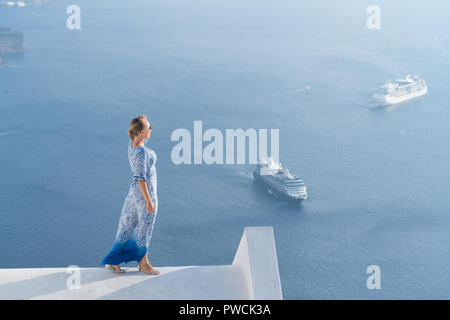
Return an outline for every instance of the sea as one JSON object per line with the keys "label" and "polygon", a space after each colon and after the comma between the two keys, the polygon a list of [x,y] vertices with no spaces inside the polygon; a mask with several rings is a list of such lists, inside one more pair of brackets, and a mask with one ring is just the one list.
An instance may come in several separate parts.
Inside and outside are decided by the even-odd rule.
{"label": "sea", "polygon": [[[112,247],[123,203],[132,179],[127,152],[129,123],[135,116],[146,114],[153,129],[147,145],[156,152],[159,206],[148,257],[154,267],[231,264],[246,226],[273,226],[283,299],[448,299],[450,295],[450,144],[450,34],[448,1],[433,1],[433,7],[422,1],[342,1],[207,0],[61,1],[29,1],[27,7],[0,6],[0,26],[24,32],[24,54],[2,55],[5,64],[0,71],[0,268],[96,267]],[[303,179],[310,197],[297,207],[275,198],[253,183],[253,163],[237,164],[175,164],[170,154],[176,144],[170,137],[177,128],[194,132],[194,121],[202,121],[203,130],[214,128],[225,134],[226,129],[279,129],[279,158],[282,165]],[[409,75],[419,75],[428,83],[428,94],[390,107],[371,108],[370,101],[373,92],[386,81]],[[80,29],[68,28],[72,20],[71,4],[80,8]],[[377,267],[380,283],[379,289],[370,287],[372,265]]]}

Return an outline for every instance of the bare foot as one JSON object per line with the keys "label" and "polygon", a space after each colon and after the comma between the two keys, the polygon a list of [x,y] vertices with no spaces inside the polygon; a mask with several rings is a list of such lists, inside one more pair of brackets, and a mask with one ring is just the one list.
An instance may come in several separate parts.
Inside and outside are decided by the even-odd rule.
{"label": "bare foot", "polygon": [[105,267],[110,270],[117,274],[124,273],[127,271],[121,269],[119,265],[106,265]]}
{"label": "bare foot", "polygon": [[152,275],[159,275],[159,271],[155,269],[148,263],[140,263],[138,267],[138,269],[141,273],[142,272]]}

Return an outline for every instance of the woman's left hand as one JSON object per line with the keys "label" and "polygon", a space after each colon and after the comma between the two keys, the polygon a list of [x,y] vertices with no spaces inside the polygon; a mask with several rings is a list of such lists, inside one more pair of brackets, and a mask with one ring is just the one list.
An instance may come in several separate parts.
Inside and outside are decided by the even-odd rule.
{"label": "woman's left hand", "polygon": [[155,207],[152,202],[147,202],[146,204],[146,208],[147,212],[152,213],[155,211]]}

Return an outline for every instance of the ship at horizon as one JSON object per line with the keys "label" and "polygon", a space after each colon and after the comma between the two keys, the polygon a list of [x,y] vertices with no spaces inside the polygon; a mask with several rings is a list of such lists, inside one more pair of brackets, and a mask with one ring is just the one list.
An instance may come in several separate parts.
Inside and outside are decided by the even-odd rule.
{"label": "ship at horizon", "polygon": [[297,204],[301,204],[303,200],[307,199],[307,189],[302,179],[295,175],[291,174],[287,168],[283,168],[281,164],[276,162],[271,158],[268,158],[258,164],[253,174],[255,181],[266,188],[268,192],[276,196],[292,201]]}
{"label": "ship at horizon", "polygon": [[388,81],[383,85],[374,93],[372,97],[372,101],[374,106],[385,106],[394,104],[398,103],[414,98],[421,96],[427,93],[428,91],[426,82],[417,75],[412,77],[408,74],[405,79],[398,79],[394,81]]}

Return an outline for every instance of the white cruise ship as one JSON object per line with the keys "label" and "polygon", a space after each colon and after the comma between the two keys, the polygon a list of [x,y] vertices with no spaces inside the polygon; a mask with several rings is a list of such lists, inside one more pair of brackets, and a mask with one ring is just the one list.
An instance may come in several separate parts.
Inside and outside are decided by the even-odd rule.
{"label": "white cruise ship", "polygon": [[373,102],[375,106],[389,105],[394,104],[401,102],[423,95],[427,93],[427,86],[425,81],[416,75],[417,76],[412,77],[408,74],[405,79],[398,79],[394,81],[387,82],[376,91],[373,96]]}
{"label": "white cruise ship", "polygon": [[275,162],[273,158],[268,158],[258,164],[253,174],[256,182],[258,182],[267,189],[270,193],[292,201],[297,204],[299,204],[308,197],[307,190],[303,180],[297,176],[290,173],[288,169],[282,167],[280,163]]}

